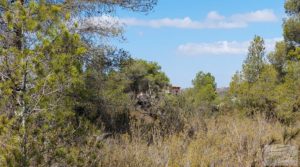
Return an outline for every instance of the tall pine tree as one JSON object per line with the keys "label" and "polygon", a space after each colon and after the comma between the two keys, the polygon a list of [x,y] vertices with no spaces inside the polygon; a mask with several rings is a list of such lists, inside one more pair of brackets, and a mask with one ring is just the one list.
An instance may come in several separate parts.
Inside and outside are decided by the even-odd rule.
{"label": "tall pine tree", "polygon": [[259,36],[255,36],[253,40],[250,45],[249,49],[248,50],[248,54],[246,60],[244,61],[243,68],[243,75],[245,80],[250,83],[253,83],[258,80],[260,74],[264,66],[264,61],[265,51],[264,40]]}

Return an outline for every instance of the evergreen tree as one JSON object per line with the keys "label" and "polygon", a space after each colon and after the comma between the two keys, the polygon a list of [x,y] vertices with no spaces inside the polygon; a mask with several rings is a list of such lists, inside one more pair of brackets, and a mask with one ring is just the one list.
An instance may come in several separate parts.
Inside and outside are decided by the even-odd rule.
{"label": "evergreen tree", "polygon": [[288,17],[285,21],[283,27],[284,25],[284,39],[286,43],[287,47],[287,52],[288,60],[295,61],[299,61],[300,59],[300,46],[299,48],[300,40],[300,12],[299,8],[300,4],[299,1],[295,0],[287,0],[285,3],[285,10],[288,15]]}
{"label": "evergreen tree", "polygon": [[194,86],[193,90],[195,93],[196,101],[201,102],[207,101],[208,102],[212,102],[216,97],[217,96],[216,91],[216,84],[214,76],[213,76],[209,73],[205,73],[201,71],[197,73],[195,78],[192,82]]}
{"label": "evergreen tree", "polygon": [[[37,142],[34,146],[35,140],[40,140],[43,134],[45,142],[51,142],[53,136],[60,135],[53,133],[45,133],[56,129],[58,133],[64,134],[64,130],[60,131],[54,127],[61,126],[71,113],[68,113],[68,101],[67,94],[69,89],[80,83],[81,64],[80,57],[85,51],[78,34],[70,32],[65,24],[68,19],[62,6],[58,4],[50,4],[45,1],[31,1],[27,4],[23,1],[10,2],[6,1],[2,1],[2,6],[6,8],[3,19],[5,27],[12,35],[11,39],[2,39],[3,43],[0,56],[1,62],[0,66],[1,78],[1,114],[6,113],[10,118],[14,119],[14,129],[18,130],[15,132],[19,147],[19,153],[14,156],[9,156],[9,158],[15,158],[17,164],[24,167],[31,165],[31,160],[42,155],[33,153],[38,152],[46,145]],[[54,115],[59,115],[64,118],[54,119]],[[65,125],[67,130],[69,125]],[[8,42],[12,40],[15,42]]]}
{"label": "evergreen tree", "polygon": [[264,62],[265,51],[264,40],[259,36],[255,36],[249,47],[248,52],[249,50],[246,60],[244,61],[243,68],[243,76],[246,81],[250,83],[253,83],[258,80],[258,79],[263,68],[265,63]]}
{"label": "evergreen tree", "polygon": [[288,58],[286,48],[286,43],[283,41],[279,42],[277,42],[275,46],[275,51],[272,52],[268,55],[268,59],[269,61],[274,67],[277,70],[278,74],[278,80],[282,82],[284,78],[286,72],[285,69],[287,64]]}
{"label": "evergreen tree", "polygon": [[83,84],[83,73],[88,62],[87,53],[91,48],[86,45],[93,40],[86,38],[92,33],[110,37],[110,32],[114,32],[114,28],[98,29],[87,28],[83,31],[79,24],[74,21],[75,17],[79,21],[86,22],[89,18],[109,12],[108,8],[112,9],[118,6],[139,11],[148,11],[156,1],[111,1],[101,0],[97,1],[71,0],[62,1],[46,0],[1,0],[0,5],[0,22],[1,26],[0,37],[0,115],[1,120],[0,127],[2,127],[0,135],[1,144],[6,148],[0,151],[0,166],[33,166],[44,165],[51,166],[58,164],[65,166],[74,162],[67,157],[77,153],[72,151],[75,146],[85,142],[82,140],[87,132],[88,126],[83,119],[75,116],[73,109],[75,101],[73,95]]}
{"label": "evergreen tree", "polygon": [[288,43],[290,47],[297,46],[300,42],[300,2],[297,0],[287,0],[285,3],[285,10],[289,17],[284,23],[284,33],[285,41]]}

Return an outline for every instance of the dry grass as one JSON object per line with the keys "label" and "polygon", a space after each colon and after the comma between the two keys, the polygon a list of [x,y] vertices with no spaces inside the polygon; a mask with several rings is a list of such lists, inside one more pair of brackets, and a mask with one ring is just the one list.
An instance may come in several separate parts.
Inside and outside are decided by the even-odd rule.
{"label": "dry grass", "polygon": [[[170,136],[164,139],[157,137],[154,144],[149,145],[145,140],[138,136],[131,138],[127,135],[123,135],[120,140],[112,139],[106,140],[101,152],[98,155],[100,159],[99,166],[112,167],[122,167],[126,166],[131,167],[161,167],[168,166],[172,167],[181,166],[234,166],[262,166],[263,158],[263,146],[267,144],[280,143],[284,142],[283,136],[285,129],[296,129],[282,126],[279,122],[268,122],[259,116],[254,119],[247,118],[236,116],[220,116],[204,120],[204,123],[195,118],[190,122],[196,125],[207,126],[204,128],[198,127],[194,137],[187,136],[188,130],[180,134]],[[289,140],[293,144],[300,145],[299,137]]]}

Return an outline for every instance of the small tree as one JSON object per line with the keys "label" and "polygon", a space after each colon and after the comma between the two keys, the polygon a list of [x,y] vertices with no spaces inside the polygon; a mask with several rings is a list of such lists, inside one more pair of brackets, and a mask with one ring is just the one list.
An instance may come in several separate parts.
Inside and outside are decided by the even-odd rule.
{"label": "small tree", "polygon": [[205,73],[201,71],[202,72],[197,73],[196,77],[195,78],[192,82],[194,86],[194,90],[196,94],[196,100],[199,101],[205,101],[212,102],[216,97],[216,84],[214,76],[211,75],[211,73]]}

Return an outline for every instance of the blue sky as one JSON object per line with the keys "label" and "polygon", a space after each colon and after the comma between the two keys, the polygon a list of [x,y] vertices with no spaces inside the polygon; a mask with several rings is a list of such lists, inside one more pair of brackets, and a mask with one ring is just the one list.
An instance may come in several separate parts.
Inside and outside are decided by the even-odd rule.
{"label": "blue sky", "polygon": [[199,71],[210,72],[215,76],[218,87],[224,87],[229,85],[232,76],[236,71],[241,69],[242,63],[246,56],[249,41],[256,35],[260,35],[265,39],[268,51],[272,49],[276,41],[282,39],[282,21],[284,17],[284,0],[186,0],[182,1],[168,0],[159,0],[158,5],[148,14],[130,12],[122,10],[117,12],[116,15],[122,23],[126,24],[125,29],[125,41],[117,43],[117,46],[128,50],[134,58],[139,58],[157,62],[162,66],[162,70],[167,74],[170,79],[172,84],[180,86],[185,88],[191,86],[191,81]]}

